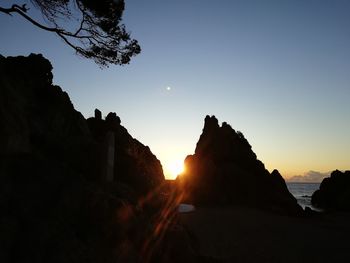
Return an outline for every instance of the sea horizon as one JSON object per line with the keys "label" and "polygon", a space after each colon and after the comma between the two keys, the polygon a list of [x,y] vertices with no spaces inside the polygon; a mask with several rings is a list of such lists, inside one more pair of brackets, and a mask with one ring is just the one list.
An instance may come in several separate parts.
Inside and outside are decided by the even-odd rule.
{"label": "sea horizon", "polygon": [[297,199],[298,203],[302,208],[309,207],[313,209],[314,210],[318,210],[316,207],[312,206],[311,201],[312,194],[318,189],[321,183],[319,182],[311,183],[313,182],[286,182],[287,187],[290,193]]}

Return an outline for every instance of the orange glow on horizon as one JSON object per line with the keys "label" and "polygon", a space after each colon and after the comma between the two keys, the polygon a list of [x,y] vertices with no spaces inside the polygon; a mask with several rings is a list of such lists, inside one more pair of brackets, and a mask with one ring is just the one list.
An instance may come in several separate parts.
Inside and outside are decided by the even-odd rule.
{"label": "orange glow on horizon", "polygon": [[184,162],[181,160],[173,160],[175,161],[170,161],[165,164],[164,167],[165,178],[168,179],[176,179],[176,178],[179,174],[183,173],[185,169]]}

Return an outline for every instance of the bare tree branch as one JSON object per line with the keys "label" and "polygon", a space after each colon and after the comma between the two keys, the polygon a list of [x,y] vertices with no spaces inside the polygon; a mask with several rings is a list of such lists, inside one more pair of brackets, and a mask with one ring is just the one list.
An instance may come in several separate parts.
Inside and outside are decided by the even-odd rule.
{"label": "bare tree branch", "polygon": [[[92,59],[101,66],[108,66],[108,64],[114,64],[121,65],[129,63],[131,57],[137,55],[141,50],[137,41],[130,38],[130,34],[125,31],[124,25],[120,24],[121,16],[124,9],[124,1],[104,0],[31,0],[35,6],[40,10],[51,26],[45,25],[32,18],[28,13],[28,9],[25,4],[21,6],[14,4],[9,8],[0,7],[0,12],[12,16],[13,13],[17,13],[35,26],[46,31],[54,33],[62,39],[65,43],[76,51],[76,53],[86,58]],[[76,26],[74,30],[70,30],[60,26],[57,21],[63,18],[67,22],[74,20]]]}

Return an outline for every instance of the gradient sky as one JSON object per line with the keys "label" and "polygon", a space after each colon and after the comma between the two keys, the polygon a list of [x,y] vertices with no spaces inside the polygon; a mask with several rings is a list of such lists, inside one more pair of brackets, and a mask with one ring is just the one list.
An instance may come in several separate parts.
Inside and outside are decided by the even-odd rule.
{"label": "gradient sky", "polygon": [[[11,17],[0,13],[0,54],[7,56],[41,53],[53,63],[54,83],[61,86],[69,95],[76,109],[86,117],[92,116],[95,108],[99,108],[105,116],[110,111],[116,112],[131,135],[150,147],[161,161],[166,174],[169,163],[185,159],[186,155],[193,153],[202,130],[205,114],[215,115],[221,122],[225,121],[245,135],[259,159],[263,161],[269,170],[276,168],[286,177],[303,174],[310,170],[324,172],[350,169],[350,1],[293,0],[257,1],[245,0],[240,1],[228,0],[213,1],[201,0],[149,0],[145,1],[127,0],[123,20],[133,37],[139,40],[143,52],[124,67],[115,66],[102,70],[92,62],[74,55],[74,51],[52,34],[37,29],[18,16]],[[1,1],[0,5],[7,3],[16,1]]]}

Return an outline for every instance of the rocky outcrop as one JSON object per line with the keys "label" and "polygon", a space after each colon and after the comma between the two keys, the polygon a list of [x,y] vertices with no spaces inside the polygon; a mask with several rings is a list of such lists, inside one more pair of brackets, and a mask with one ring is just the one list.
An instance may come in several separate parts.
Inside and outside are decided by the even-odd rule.
{"label": "rocky outcrop", "polygon": [[19,154],[28,154],[39,155],[65,163],[79,172],[89,174],[96,172],[92,167],[87,167],[86,163],[93,163],[88,159],[93,159],[91,135],[85,119],[79,112],[75,110],[66,92],[63,92],[60,87],[52,84],[52,68],[51,63],[40,55],[31,54],[29,57],[0,57],[0,155]]}
{"label": "rocky outcrop", "polygon": [[[145,146],[137,140],[133,138],[121,124],[120,118],[114,113],[109,113],[103,121],[101,112],[96,109],[94,117],[87,120],[89,126],[95,140],[100,143],[101,155],[102,159],[107,160],[106,151],[108,147],[112,147],[113,151],[111,163],[113,163],[112,172],[113,181],[126,183],[134,188],[139,193],[143,195],[159,186],[164,180],[163,170],[160,162],[152,152],[149,147]],[[107,137],[112,138],[109,142]],[[102,164],[105,161],[101,160]]]}
{"label": "rocky outcrop", "polygon": [[282,177],[276,169],[270,174],[265,168],[263,163],[258,160],[250,145],[241,132],[236,131],[229,125],[224,122],[220,127],[215,116],[206,116],[203,131],[197,144],[194,155],[188,156],[185,161],[185,173],[180,176],[178,180],[186,195],[185,201],[197,204],[224,204],[245,205],[279,211],[283,213],[296,214],[301,213],[301,208],[297,203],[296,199],[290,194]]}
{"label": "rocky outcrop", "polygon": [[0,143],[0,154],[36,154],[61,161],[76,169],[87,178],[101,181],[105,180],[106,155],[107,147],[106,136],[109,131],[113,133],[115,143],[114,148],[114,178],[119,181],[130,185],[136,193],[143,194],[160,184],[164,179],[162,168],[160,162],[152,153],[149,148],[130,136],[126,129],[120,125],[120,118],[114,113],[107,114],[106,120],[102,120],[102,113],[96,109],[95,117],[86,121],[82,115],[75,110],[66,92],[62,91],[60,87],[52,84],[52,64],[40,55],[32,54],[28,57],[0,57]]}
{"label": "rocky outcrop", "polygon": [[31,54],[29,57],[0,57],[0,106],[0,153],[23,152],[34,152],[51,144],[58,140],[62,140],[66,141],[72,138],[85,138],[89,136],[89,130],[85,120],[81,114],[75,110],[66,92],[63,92],[60,87],[52,84],[52,68],[51,63],[40,55]]}
{"label": "rocky outcrop", "polygon": [[320,188],[313,193],[312,197],[311,202],[313,206],[327,210],[350,211],[350,171],[343,172],[336,170],[331,173],[330,177],[325,178],[320,185]]}
{"label": "rocky outcrop", "polygon": [[[151,191],[154,198],[159,194],[153,187],[163,179],[160,163],[148,148],[132,138],[120,124],[120,119],[114,114],[109,114],[104,121],[100,112],[96,111],[96,118],[87,122],[81,114],[75,110],[67,94],[52,83],[51,63],[40,55],[32,54],[28,57],[0,57],[0,221],[0,261],[4,263],[19,262],[142,262],[142,251],[144,243],[151,235],[154,240],[152,219],[156,212],[147,209],[144,203],[151,198],[138,202],[140,197],[146,199],[145,192]],[[117,181],[105,181],[103,172],[107,162],[101,157],[105,149],[104,135],[110,131],[115,135],[115,146]],[[147,163],[155,165],[148,168]]]}

